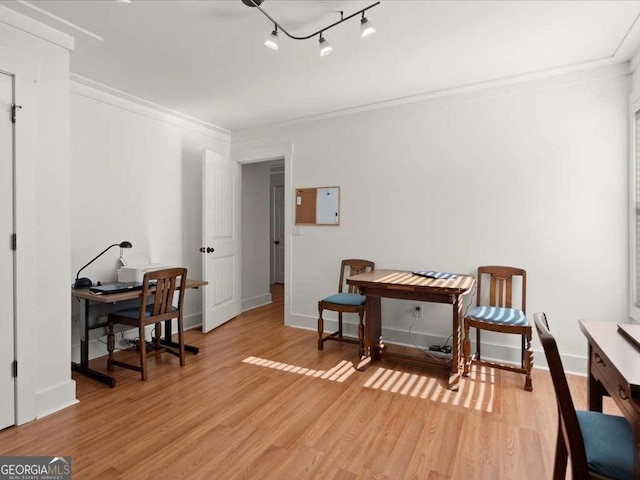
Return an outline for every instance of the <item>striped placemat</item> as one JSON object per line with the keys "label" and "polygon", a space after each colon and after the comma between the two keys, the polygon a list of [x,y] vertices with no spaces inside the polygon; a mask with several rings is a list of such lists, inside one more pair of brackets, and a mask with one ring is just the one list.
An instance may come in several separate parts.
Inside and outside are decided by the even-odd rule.
{"label": "striped placemat", "polygon": [[420,270],[418,271],[412,271],[413,274],[424,277],[444,280],[451,279],[457,279],[457,274],[441,272],[437,271],[425,270]]}

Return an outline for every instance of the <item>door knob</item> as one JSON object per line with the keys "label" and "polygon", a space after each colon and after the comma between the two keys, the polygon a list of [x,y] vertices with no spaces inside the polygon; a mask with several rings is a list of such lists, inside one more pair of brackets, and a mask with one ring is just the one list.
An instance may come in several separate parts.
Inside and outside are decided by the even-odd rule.
{"label": "door knob", "polygon": [[281,242],[277,240],[273,242],[275,243],[273,244],[279,245],[280,243]]}
{"label": "door knob", "polygon": [[205,247],[202,247],[198,250],[202,253],[205,253],[206,249],[205,251]]}
{"label": "door knob", "polygon": [[207,246],[206,251],[207,253],[211,253],[214,252],[214,248],[208,247]]}

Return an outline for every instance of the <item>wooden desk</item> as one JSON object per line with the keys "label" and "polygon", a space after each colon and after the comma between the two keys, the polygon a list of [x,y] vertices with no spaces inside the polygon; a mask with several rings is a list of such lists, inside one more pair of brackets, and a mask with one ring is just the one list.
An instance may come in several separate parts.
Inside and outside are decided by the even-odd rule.
{"label": "wooden desk", "polygon": [[[410,272],[389,270],[376,270],[347,278],[347,284],[358,287],[361,293],[367,297],[365,315],[365,353],[374,361],[383,357],[403,359],[427,365],[449,373],[448,389],[458,391],[462,364],[461,351],[461,326],[463,302],[463,296],[471,292],[476,280],[470,276],[460,275],[454,280],[438,280],[414,275]],[[428,302],[453,304],[452,325],[452,355],[434,354],[435,359],[424,355],[420,357],[386,351],[382,339],[381,298],[390,298]]]}
{"label": "wooden desk", "polygon": [[640,349],[636,348],[633,344],[618,331],[616,323],[579,320],[580,328],[588,340],[588,369],[589,373],[588,386],[588,410],[602,412],[604,394],[610,396],[630,423],[633,429],[635,446],[634,478],[640,479]]}
{"label": "wooden desk", "polygon": [[[89,322],[89,317],[91,304],[113,304],[130,300],[135,300],[141,296],[142,290],[133,290],[125,292],[107,295],[93,294],[87,289],[72,289],[71,294],[80,301],[80,363],[72,362],[72,370],[86,375],[114,388],[116,381],[114,377],[92,369],[89,366],[89,329],[97,328],[105,326],[101,324],[90,327]],[[167,346],[178,347],[177,343],[172,341],[171,336],[172,335],[171,320],[165,321],[165,338],[161,340],[162,344]],[[205,281],[187,279],[185,289],[198,288],[209,283]],[[185,350],[195,354],[199,353],[199,348],[191,345],[185,345]]]}

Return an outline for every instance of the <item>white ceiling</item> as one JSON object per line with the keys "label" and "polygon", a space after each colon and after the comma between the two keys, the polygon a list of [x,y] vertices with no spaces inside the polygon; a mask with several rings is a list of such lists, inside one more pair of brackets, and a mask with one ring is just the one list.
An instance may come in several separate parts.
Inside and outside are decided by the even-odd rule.
{"label": "white ceiling", "polygon": [[[358,16],[330,29],[324,36],[335,47],[331,56],[319,57],[317,38],[297,42],[280,33],[280,51],[269,50],[262,44],[274,25],[256,9],[245,6],[240,0],[176,1],[134,0],[129,4],[113,0],[40,1],[2,0],[2,4],[76,37],[71,62],[72,79],[114,92],[114,89],[231,131],[364,106],[372,104],[515,77],[628,61],[640,46],[640,1],[418,1],[384,0],[366,13],[378,33],[364,40],[360,39]],[[292,35],[305,36],[338,20],[340,9],[346,16],[374,2],[356,0],[265,0],[262,7]]]}

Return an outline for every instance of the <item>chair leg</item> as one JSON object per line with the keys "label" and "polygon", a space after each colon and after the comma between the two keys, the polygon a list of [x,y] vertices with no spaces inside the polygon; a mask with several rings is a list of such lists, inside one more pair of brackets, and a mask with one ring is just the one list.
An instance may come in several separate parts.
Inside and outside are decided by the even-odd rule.
{"label": "chair leg", "polygon": [[157,323],[155,324],[154,333],[154,350],[156,353],[156,356],[160,350],[160,341],[162,333],[162,328],[161,323]]}
{"label": "chair leg", "polygon": [[115,338],[113,330],[114,330],[114,326],[113,322],[109,321],[108,326],[107,344],[108,352],[107,368],[109,372],[110,371],[115,370],[112,363],[113,359],[113,352],[115,348]]}
{"label": "chair leg", "polygon": [[533,391],[531,374],[534,362],[534,355],[532,347],[532,330],[533,329],[529,328],[526,333],[526,351],[524,359],[525,366],[526,372],[526,376],[524,388],[527,391]]}
{"label": "chair leg", "polygon": [[178,320],[178,333],[179,353],[180,365],[183,366],[185,365],[185,357],[184,336],[184,332],[183,319],[182,315],[179,315]]}
{"label": "chair leg", "polygon": [[145,326],[140,324],[139,331],[139,339],[140,337],[139,343],[140,357],[141,377],[143,381],[147,380],[146,363],[147,358],[146,351]]}
{"label": "chair leg", "polygon": [[463,352],[463,376],[469,376],[470,370],[470,338],[469,340],[470,327],[468,323],[464,321],[464,329]]}
{"label": "chair leg", "polygon": [[362,309],[358,312],[359,316],[358,334],[359,348],[359,355],[361,359],[364,355],[364,309]]}
{"label": "chair leg", "polygon": [[566,470],[567,466],[568,454],[564,440],[561,428],[559,425],[557,434],[556,445],[556,449],[554,461],[553,474],[553,480],[565,480],[566,476]]}
{"label": "chair leg", "polygon": [[341,339],[343,338],[343,321],[342,312],[339,312],[338,315],[338,338]]}
{"label": "chair leg", "polygon": [[481,330],[480,328],[476,328],[476,351],[475,358],[479,360],[481,360]]}
{"label": "chair leg", "polygon": [[322,315],[323,307],[319,304],[318,308],[319,312],[318,322],[318,326],[317,326],[319,338],[318,339],[318,350],[323,350],[323,339],[324,325],[324,321]]}

